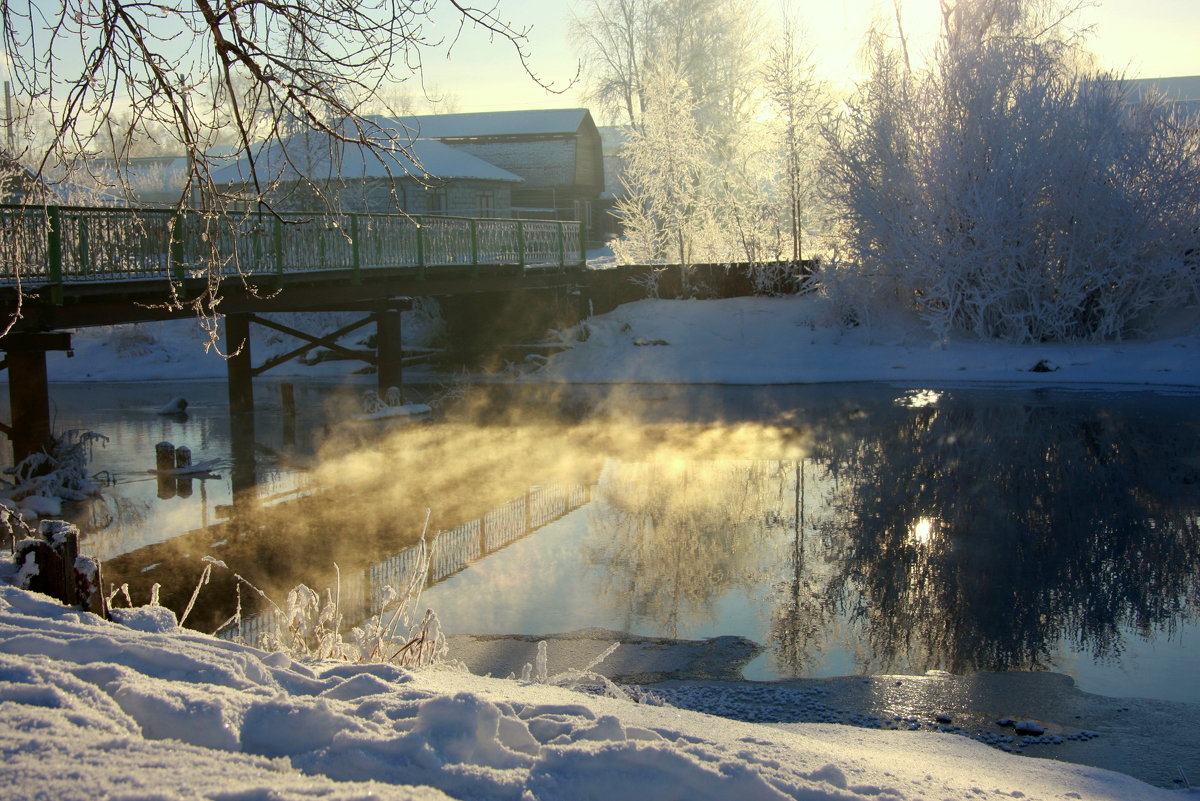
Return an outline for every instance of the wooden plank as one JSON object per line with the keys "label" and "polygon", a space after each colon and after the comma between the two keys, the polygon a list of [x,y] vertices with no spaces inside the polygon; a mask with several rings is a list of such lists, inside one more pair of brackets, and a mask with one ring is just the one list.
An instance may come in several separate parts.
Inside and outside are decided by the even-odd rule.
{"label": "wooden plank", "polygon": [[345,354],[351,359],[362,360],[373,364],[375,359],[367,354],[354,351],[338,344],[335,340],[371,322],[373,318],[369,316],[341,328],[324,337],[313,335],[256,315],[250,315],[251,321],[303,340],[309,343],[284,354],[269,359],[261,365],[251,370],[253,376],[259,375],[279,365],[299,357],[319,346],[327,347],[331,350]]}
{"label": "wooden plank", "polygon": [[71,351],[71,334],[67,332],[12,332],[0,339],[0,349],[10,353],[28,353],[52,351]]}

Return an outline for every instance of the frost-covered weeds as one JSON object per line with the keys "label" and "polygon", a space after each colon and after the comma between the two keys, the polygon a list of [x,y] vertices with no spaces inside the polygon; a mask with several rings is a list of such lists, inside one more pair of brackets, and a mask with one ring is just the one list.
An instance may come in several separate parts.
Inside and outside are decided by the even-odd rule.
{"label": "frost-covered weeds", "polygon": [[363,414],[370,415],[377,414],[390,408],[397,408],[404,405],[403,392],[397,387],[392,386],[387,388],[382,397],[377,390],[364,390],[360,396],[360,402]]}
{"label": "frost-covered weeds", "polygon": [[[597,693],[611,697],[643,703],[662,703],[656,697],[637,688],[622,688],[594,669],[618,649],[620,643],[614,643],[582,668],[573,668],[554,674],[549,673],[548,666],[547,642],[543,640],[537,643],[537,650],[534,663],[526,663],[519,678],[522,682],[561,687],[572,690]],[[515,674],[510,674],[509,679],[516,679]]]}
{"label": "frost-covered weeds", "polygon": [[[268,650],[280,652],[297,659],[340,660],[362,663],[387,663],[407,667],[423,667],[442,661],[447,652],[447,643],[436,614],[429,608],[417,619],[418,605],[429,569],[431,553],[423,530],[414,565],[403,587],[382,587],[379,613],[344,634],[344,611],[341,604],[340,584],[321,593],[301,584],[291,590],[282,607],[239,574],[234,573],[239,588],[237,611],[216,631],[234,633],[236,639],[244,641],[240,591],[242,584],[268,602],[272,608],[263,614],[270,624],[249,644]],[[180,624],[185,622],[202,587],[206,584],[214,567],[229,569],[225,562],[205,556],[205,568],[189,603],[180,618]]]}
{"label": "frost-covered weeds", "polygon": [[47,450],[32,454],[16,465],[5,470],[6,479],[0,479],[0,506],[18,511],[28,517],[61,514],[61,501],[75,501],[97,496],[101,488],[88,473],[87,468],[96,444],[105,445],[109,438],[95,432],[79,430],[69,430],[55,437]]}
{"label": "frost-covered weeds", "polygon": [[[5,505],[0,504],[0,535],[3,539],[3,543],[0,547],[8,547],[10,553],[15,553],[17,541],[37,537],[37,533],[18,512]],[[17,565],[18,570],[25,570],[25,565]],[[19,586],[24,586],[19,580],[15,582]]]}

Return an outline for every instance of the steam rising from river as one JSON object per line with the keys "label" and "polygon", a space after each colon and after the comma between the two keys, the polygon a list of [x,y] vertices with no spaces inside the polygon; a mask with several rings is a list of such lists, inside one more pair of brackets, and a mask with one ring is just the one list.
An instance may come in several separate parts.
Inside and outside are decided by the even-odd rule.
{"label": "steam rising from river", "polygon": [[[163,580],[174,551],[190,554],[163,602],[180,609],[195,585],[198,557],[210,551],[277,599],[299,581],[316,588],[335,587],[349,598],[357,579],[416,543],[430,509],[429,535],[478,544],[503,510],[515,508],[520,537],[538,528],[527,517],[533,487],[567,486],[586,508],[585,566],[599,566],[600,583],[590,587],[586,603],[663,634],[689,636],[689,625],[715,617],[723,593],[752,590],[763,604],[772,661],[782,675],[808,675],[830,642],[854,643],[856,669],[873,673],[1039,668],[1051,664],[1065,639],[1102,658],[1122,652],[1126,631],[1165,632],[1200,617],[1200,546],[1196,500],[1198,432],[1178,410],[1147,416],[1142,400],[1132,413],[1106,402],[1048,405],[1038,393],[962,394],[952,403],[932,392],[791,393],[793,406],[774,412],[750,391],[626,387],[593,396],[576,388],[542,399],[491,388],[455,405],[434,422],[413,424],[347,423],[325,437],[305,491],[274,500],[262,491],[228,523],[138,556],[140,563],[163,562],[142,584]],[[498,608],[539,580],[527,561],[515,560],[499,575],[503,545],[487,545],[489,592]],[[215,573],[206,597],[234,598],[233,580]],[[476,619],[465,609],[445,610],[465,631]],[[227,609],[210,613],[212,628],[231,614]]]}
{"label": "steam rising from river", "polygon": [[764,422],[681,422],[677,420],[648,421],[644,415],[646,397],[627,404],[619,390],[578,407],[556,399],[550,404],[538,404],[538,410],[496,403],[487,394],[460,406],[435,425],[402,425],[382,432],[351,424],[342,427],[324,442],[313,481],[320,486],[347,486],[382,494],[379,500],[392,507],[419,505],[437,510],[485,502],[502,503],[532,485],[554,482],[596,483],[607,459],[679,465],[731,460],[802,459],[810,445],[809,435],[786,419]]}

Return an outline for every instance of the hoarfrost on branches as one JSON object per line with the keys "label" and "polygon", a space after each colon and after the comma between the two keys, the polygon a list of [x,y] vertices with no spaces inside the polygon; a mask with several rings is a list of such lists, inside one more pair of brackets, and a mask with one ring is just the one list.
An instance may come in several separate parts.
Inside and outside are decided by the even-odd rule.
{"label": "hoarfrost on branches", "polygon": [[892,296],[919,312],[940,339],[955,333],[1016,342],[1117,340],[1151,332],[1165,313],[1196,303],[1200,265],[1200,124],[1174,115],[1160,97],[1133,104],[1116,76],[1089,72],[1078,36],[1065,26],[1074,7],[1052,1],[993,0],[944,6],[944,32],[929,69],[913,73],[878,34],[870,42],[872,74],[828,137],[834,154],[826,169],[841,216],[844,261],[825,280],[866,315],[873,300]]}

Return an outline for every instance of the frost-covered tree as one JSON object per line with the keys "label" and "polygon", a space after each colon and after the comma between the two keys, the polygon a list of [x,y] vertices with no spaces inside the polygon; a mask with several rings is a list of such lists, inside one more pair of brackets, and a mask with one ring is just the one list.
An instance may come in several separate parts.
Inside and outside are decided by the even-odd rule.
{"label": "frost-covered tree", "polygon": [[[527,64],[527,29],[513,26],[494,4],[479,8],[456,0],[302,0],[286,3],[262,0],[216,3],[206,0],[182,0],[170,3],[130,3],[69,0],[53,3],[23,3],[0,0],[0,37],[6,69],[16,100],[7,124],[26,149],[12,154],[39,173],[61,170],[71,174],[93,170],[96,153],[130,156],[129,143],[152,137],[161,149],[188,156],[187,184],[180,197],[213,209],[225,198],[210,177],[221,161],[210,153],[213,144],[232,143],[253,157],[261,140],[280,142],[296,125],[371,150],[407,148],[408,141],[386,135],[366,116],[403,82],[420,76],[424,56],[455,41],[455,25],[482,29],[514,47],[522,64]],[[266,176],[255,174],[253,183],[262,190],[254,200],[267,201]],[[449,21],[449,38],[433,26]]]}
{"label": "frost-covered tree", "polygon": [[859,303],[872,294],[893,294],[918,311],[941,337],[957,332],[1018,342],[1116,339],[1147,331],[1166,310],[1197,302],[1200,243],[1200,126],[1174,116],[1161,100],[1132,105],[1118,80],[1087,71],[1078,36],[1066,26],[1073,8],[1053,0],[943,0],[944,30],[929,69],[912,73],[879,36],[871,42],[872,73],[829,138],[834,152],[827,171],[841,214],[846,266],[829,280],[849,287]]}
{"label": "frost-covered tree", "polygon": [[643,110],[643,96],[642,75],[654,25],[652,11],[655,0],[587,0],[582,13],[574,18],[572,28],[573,37],[583,52],[588,102],[595,104],[607,118],[636,128]]}
{"label": "frost-covered tree", "polygon": [[636,261],[723,262],[763,262],[799,258],[806,216],[812,212],[811,202],[814,124],[822,107],[820,87],[789,23],[775,47],[768,47],[758,0],[589,0],[584,14],[576,20],[576,34],[583,52],[590,97],[610,119],[624,121],[633,132],[623,152],[622,178],[630,193],[618,206],[625,234],[614,246],[619,259]]}
{"label": "frost-covered tree", "polygon": [[715,145],[735,135],[741,120],[752,111],[758,83],[755,79],[762,36],[762,12],[756,0],[588,0],[572,26],[580,49],[587,83],[587,96],[609,119],[638,128],[653,89],[646,79],[651,70],[671,69],[687,82],[694,99],[693,117]]}
{"label": "frost-covered tree", "polygon": [[762,76],[766,96],[774,123],[773,134],[776,143],[778,184],[776,205],[786,233],[783,237],[792,261],[799,262],[804,255],[805,235],[816,220],[819,157],[822,150],[818,127],[829,109],[827,90],[817,76],[809,54],[803,51],[793,20],[785,19],[782,30],[769,49]]}
{"label": "frost-covered tree", "polygon": [[673,70],[664,67],[651,70],[645,79],[649,89],[640,127],[634,130],[623,149],[625,193],[617,202],[616,209],[624,224],[624,236],[614,242],[614,254],[623,263],[648,263],[672,261],[685,266],[692,264],[700,235],[711,215],[712,201],[709,185],[705,180],[709,165],[705,157],[706,141],[695,120],[692,94],[684,78]]}
{"label": "frost-covered tree", "polygon": [[701,261],[755,260],[777,249],[773,203],[775,166],[761,122],[755,116],[761,102],[761,15],[756,0],[732,3],[713,0],[590,0],[575,25],[577,39],[582,47],[591,100],[610,118],[627,124],[632,132],[623,152],[622,179],[628,193],[617,205],[625,236],[613,246],[619,259],[631,261],[676,261],[685,265]]}

